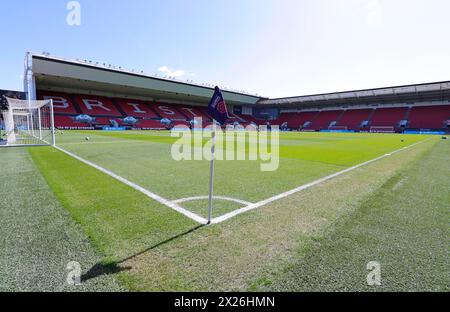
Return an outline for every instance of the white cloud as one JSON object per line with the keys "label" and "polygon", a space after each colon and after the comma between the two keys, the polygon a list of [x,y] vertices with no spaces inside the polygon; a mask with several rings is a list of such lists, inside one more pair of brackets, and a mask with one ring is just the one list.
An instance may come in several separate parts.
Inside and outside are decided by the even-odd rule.
{"label": "white cloud", "polygon": [[382,24],[383,17],[383,13],[382,6],[379,0],[369,0],[367,4],[367,8],[368,12],[367,17],[367,24],[370,26],[377,26]]}
{"label": "white cloud", "polygon": [[185,75],[186,73],[185,71],[180,69],[176,70],[173,70],[166,66],[162,66],[157,70],[163,73],[168,76],[173,77],[181,77]]}

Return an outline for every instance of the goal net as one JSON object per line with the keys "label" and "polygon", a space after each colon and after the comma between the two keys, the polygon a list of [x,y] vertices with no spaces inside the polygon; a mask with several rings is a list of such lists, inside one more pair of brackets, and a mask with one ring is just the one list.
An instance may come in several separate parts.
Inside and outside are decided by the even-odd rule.
{"label": "goal net", "polygon": [[370,128],[370,132],[373,133],[394,133],[395,131],[395,127],[393,126],[373,126]]}
{"label": "goal net", "polygon": [[29,100],[22,100],[7,98],[8,106],[1,111],[2,119],[2,135],[1,139],[4,145],[9,146],[46,145],[55,145],[53,106],[52,100],[37,101]]}

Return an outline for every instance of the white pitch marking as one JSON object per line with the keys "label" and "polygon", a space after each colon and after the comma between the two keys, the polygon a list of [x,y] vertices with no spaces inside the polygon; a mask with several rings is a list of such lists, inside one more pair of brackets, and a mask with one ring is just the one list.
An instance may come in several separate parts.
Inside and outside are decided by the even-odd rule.
{"label": "white pitch marking", "polygon": [[123,183],[144,194],[149,197],[170,208],[201,224],[207,224],[208,222],[206,219],[183,208],[175,203],[149,191],[138,185],[112,172],[91,162],[80,157],[57,146],[55,148],[64,153],[92,167],[102,172]]}
{"label": "white pitch marking", "polygon": [[335,173],[299,187],[272,197],[236,210],[219,217],[215,218],[211,221],[211,224],[217,224],[225,221],[234,217],[238,215],[261,207],[273,202],[291,195],[309,188],[313,186],[317,185],[341,175],[374,162],[393,155],[404,150],[425,142],[431,140],[432,138],[427,139],[402,148],[395,151],[357,165]]}
{"label": "white pitch marking", "polygon": [[[213,196],[213,200],[214,199],[229,201],[239,203],[247,206],[253,204],[250,202],[238,199],[222,196]],[[192,201],[208,199],[210,197],[206,196],[196,196],[198,197],[181,198],[183,199],[174,200],[173,203],[180,203]]]}

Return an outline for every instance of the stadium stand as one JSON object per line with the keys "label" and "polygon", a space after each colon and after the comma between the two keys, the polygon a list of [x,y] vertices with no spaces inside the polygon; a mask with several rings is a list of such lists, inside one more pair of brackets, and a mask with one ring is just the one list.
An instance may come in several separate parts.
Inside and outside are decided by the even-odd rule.
{"label": "stadium stand", "polygon": [[53,99],[54,111],[55,114],[77,114],[79,113],[73,103],[70,96],[66,94],[53,92],[43,92],[38,94],[38,98],[44,100]]}
{"label": "stadium stand", "polygon": [[166,128],[161,124],[160,120],[140,120],[131,128],[137,129],[150,130],[148,129],[157,130],[162,130]]}
{"label": "stadium stand", "polygon": [[289,122],[292,118],[295,113],[281,113],[278,118],[277,120],[273,121],[273,124],[281,125],[282,124],[286,122],[287,122],[289,126]]}
{"label": "stadium stand", "polygon": [[180,106],[179,108],[178,106],[178,111],[182,113],[188,120],[190,120],[194,118],[202,118],[206,120],[204,121],[211,121],[211,118],[203,111],[199,108],[192,106]]}
{"label": "stadium stand", "polygon": [[114,123],[115,122],[120,126],[124,126],[123,120],[119,118],[98,117],[95,117],[95,119],[92,123],[93,125],[110,126],[114,126],[113,122]]}
{"label": "stadium stand", "polygon": [[159,116],[163,118],[167,118],[173,120],[186,120],[186,117],[181,113],[180,113],[174,105],[156,103],[151,105],[152,108],[157,112]]}
{"label": "stadium stand", "polygon": [[[74,95],[55,92],[43,91],[38,94],[40,99],[54,99],[55,120],[56,126],[61,129],[91,129],[106,126],[123,126],[135,129],[167,129],[161,122],[161,118],[167,118],[173,121],[173,126],[180,125],[189,126],[192,119],[196,117],[203,117],[203,127],[210,125],[212,120],[204,106],[192,106],[172,104],[154,103],[130,99],[114,99],[92,95]],[[282,112],[276,120],[269,122],[273,125],[281,125],[287,123],[289,129],[302,129],[306,131],[314,131],[330,129],[335,130],[345,129],[357,131],[362,130],[377,129],[373,132],[386,132],[400,129],[402,120],[404,129],[439,129],[448,128],[450,117],[450,105],[430,106],[418,106],[410,108],[405,105],[405,107],[387,108],[379,108],[375,109],[369,108],[320,111],[288,112]],[[226,123],[231,126],[237,122],[244,127],[252,123],[265,126],[266,121],[250,115],[239,115],[229,112],[230,118]],[[94,118],[92,122],[88,123],[76,122],[75,117],[84,113]],[[124,118],[129,116],[137,118],[136,124],[124,123]],[[363,122],[367,123],[368,129],[360,129]]]}
{"label": "stadium stand", "polygon": [[254,123],[258,125],[262,125],[265,124],[265,120],[259,119],[253,116],[249,115],[238,115],[240,119],[246,120],[247,124]]}
{"label": "stadium stand", "polygon": [[400,107],[396,108],[380,108],[376,109],[370,121],[370,127],[394,127],[394,129],[398,129],[400,121],[405,119],[408,108],[406,107]]}
{"label": "stadium stand", "polygon": [[86,114],[90,116],[108,116],[121,117],[122,115],[113,104],[109,98],[89,95],[75,95],[74,97],[81,110],[83,114]]}
{"label": "stadium stand", "polygon": [[319,113],[318,111],[315,111],[311,112],[306,112],[294,113],[292,117],[289,121],[287,126],[294,129],[303,128],[306,122],[312,122]]}
{"label": "stadium stand", "polygon": [[281,125],[286,122],[288,123],[288,128],[293,129],[298,129],[303,127],[305,123],[313,120],[314,118],[318,113],[318,111],[314,111],[316,112],[287,112],[281,113],[277,119],[271,122],[274,125]]}
{"label": "stadium stand", "polygon": [[320,130],[329,128],[332,122],[336,122],[340,116],[342,114],[343,110],[331,110],[329,111],[321,111],[313,120],[312,119],[310,124],[305,127],[305,129]]}
{"label": "stadium stand", "polygon": [[[269,98],[234,90],[223,90],[229,108],[230,118],[226,124],[247,126],[251,123],[265,125],[268,119],[271,125],[283,126],[284,130],[323,131],[355,131],[388,132],[410,130],[414,132],[423,129],[441,133],[450,131],[450,81],[434,82],[368,89],[275,98]],[[135,73],[115,68],[106,68],[98,63],[76,60],[41,54],[27,53],[28,64],[37,64],[33,72],[34,80],[26,80],[30,91],[37,91],[39,99],[53,97],[56,116],[76,117],[80,120],[90,121],[89,117],[77,115],[88,115],[95,118],[112,118],[122,120],[127,117],[135,117],[137,124],[131,118],[122,123],[128,127],[161,128],[161,118],[171,119],[173,124],[189,124],[192,118],[198,116],[203,117],[203,126],[209,125],[212,121],[205,108],[214,89],[206,84],[198,85],[192,82],[184,82],[139,74],[139,83]],[[75,127],[80,126],[71,118],[57,118],[57,124],[66,127]],[[119,71],[124,80],[119,83],[114,77]],[[132,91],[142,89],[136,97],[141,101],[135,100]],[[75,77],[71,74],[75,67],[79,76]],[[149,99],[159,99],[157,103],[142,100]],[[73,90],[72,94],[68,94],[61,90]],[[102,94],[106,96],[94,96]]]}
{"label": "stadium stand", "polygon": [[450,118],[450,105],[445,105],[443,106],[427,106],[413,107],[410,112],[409,117],[409,128],[428,129],[438,129],[447,127],[446,123]]}
{"label": "stadium stand", "polygon": [[337,124],[338,126],[342,126],[346,127],[350,130],[360,130],[363,122],[369,120],[370,114],[374,111],[371,109],[354,109],[352,110],[346,110],[344,114],[342,115]]}
{"label": "stadium stand", "polygon": [[71,116],[55,115],[55,124],[58,129],[71,130],[84,130],[95,129],[92,125],[85,123],[76,122],[75,120],[75,116]]}
{"label": "stadium stand", "polygon": [[227,122],[229,123],[238,122],[242,124],[243,123],[248,123],[244,116],[239,116],[231,112],[229,112],[229,120]]}
{"label": "stadium stand", "polygon": [[[237,122],[238,123],[242,125],[245,125],[250,123],[247,119],[246,121],[247,116],[241,115],[237,115],[229,111],[228,110],[229,118],[225,124],[232,125]],[[212,119],[209,115],[206,107],[199,107],[199,111],[200,109],[206,117],[207,115],[208,121],[207,123],[210,124],[212,120]]]}
{"label": "stadium stand", "polygon": [[142,101],[134,100],[116,99],[115,102],[124,113],[126,116],[130,116],[138,118],[160,118],[150,107],[149,105]]}

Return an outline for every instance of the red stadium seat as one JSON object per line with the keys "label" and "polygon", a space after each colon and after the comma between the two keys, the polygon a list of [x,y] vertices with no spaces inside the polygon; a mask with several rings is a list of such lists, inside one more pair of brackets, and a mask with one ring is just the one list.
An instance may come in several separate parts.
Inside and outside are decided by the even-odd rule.
{"label": "red stadium seat", "polygon": [[74,129],[72,130],[81,129],[93,129],[92,125],[85,123],[80,123],[75,121],[75,119],[76,115],[71,116],[55,115],[55,127],[58,129]]}
{"label": "red stadium seat", "polygon": [[[271,122],[272,125],[281,125],[286,122],[288,123],[288,127],[292,129],[297,129],[301,127],[308,121],[312,121],[314,118],[318,113],[319,112],[316,111],[312,112],[298,112],[280,113],[279,118]],[[265,123],[264,120],[263,123]]]}
{"label": "red stadium seat", "polygon": [[83,113],[92,116],[111,116],[122,117],[122,114],[118,111],[109,98],[89,95],[76,95],[75,98],[80,108]]}
{"label": "red stadium seat", "polygon": [[178,111],[174,105],[164,104],[159,103],[155,103],[150,106],[163,118],[167,118],[173,120],[186,120],[186,117]]}
{"label": "red stadium seat", "polygon": [[281,113],[277,119],[271,122],[272,125],[280,125],[280,127],[283,123],[288,122],[289,125],[289,122],[293,117],[295,113]]}
{"label": "red stadium seat", "polygon": [[116,121],[119,125],[120,126],[124,126],[124,125],[123,121],[119,118],[98,117],[94,117],[95,119],[93,123],[95,125],[107,126],[111,126],[111,122],[112,120]]}
{"label": "red stadium seat", "polygon": [[343,116],[339,119],[338,126],[341,126],[346,127],[350,130],[359,130],[362,123],[364,121],[368,120],[372,111],[374,110],[370,109],[355,109],[351,110],[351,109],[345,112]]}
{"label": "red stadium seat", "polygon": [[370,127],[386,127],[391,126],[397,129],[400,121],[405,119],[407,111],[407,107],[401,107],[399,108],[380,108],[376,109],[374,113],[370,122]]}
{"label": "red stadium seat", "polygon": [[200,117],[201,118],[206,120],[203,121],[210,121],[211,119],[202,109],[201,107],[187,106],[182,106],[178,107],[177,105],[178,111],[179,111],[185,115],[189,120]]}
{"label": "red stadium seat", "polygon": [[123,99],[117,99],[116,102],[124,112],[127,116],[132,116],[138,118],[157,118],[159,117],[145,102],[137,100]]}
{"label": "red stadium seat", "polygon": [[57,113],[66,114],[78,114],[78,113],[72,102],[72,101],[69,95],[67,94],[52,92],[43,91],[38,93],[38,99],[46,100],[51,99],[53,100],[54,113],[57,114]]}
{"label": "red stadium seat", "polygon": [[295,129],[302,127],[303,127],[306,122],[314,120],[314,118],[318,115],[319,111],[314,111],[312,112],[304,112],[296,113],[292,114],[292,118],[288,121],[288,127]]}
{"label": "red stadium seat", "polygon": [[132,127],[146,130],[162,130],[167,128],[165,126],[161,124],[160,120],[140,120]]}
{"label": "red stadium seat", "polygon": [[[71,95],[59,92],[45,91],[38,91],[38,99],[53,99],[55,116],[55,127],[66,129],[87,129],[93,125],[75,122],[74,118],[81,113],[95,117],[94,125],[102,125],[107,126],[111,125],[110,119],[115,120],[119,125],[124,126],[122,112],[127,116],[133,116],[139,120],[134,128],[151,129],[165,129],[158,118],[169,118],[179,125],[189,125],[189,120],[198,117],[203,118],[203,128],[211,123],[211,117],[207,114],[207,107],[156,103],[150,104],[144,101],[129,99],[116,99],[114,104],[110,98],[91,95]],[[398,129],[400,121],[409,118],[408,128],[434,129],[445,128],[448,120],[450,120],[450,105],[439,105],[437,106],[423,106],[413,107],[408,114],[408,107],[370,109],[372,108],[342,110],[301,112],[293,113],[289,112],[281,113],[277,120],[271,121],[271,125],[281,125],[287,121],[289,128],[294,129],[300,128],[307,122],[311,122],[304,130],[315,130],[328,129],[332,121],[337,121],[336,127],[345,127],[351,130],[359,130],[362,122],[370,118],[370,127],[393,127]],[[229,112],[230,117],[226,124],[237,122],[244,126],[253,122],[259,125],[264,125],[267,121],[248,115],[239,115]]]}
{"label": "red stadium seat", "polygon": [[330,125],[333,121],[337,121],[340,115],[342,114],[343,110],[333,110],[329,111],[321,111],[314,119],[311,124],[307,127],[305,128],[315,130],[328,129]]}
{"label": "red stadium seat", "polygon": [[446,105],[444,106],[436,106],[412,107],[409,117],[409,127],[411,128],[434,129],[445,128],[445,122],[450,119],[450,105]]}

